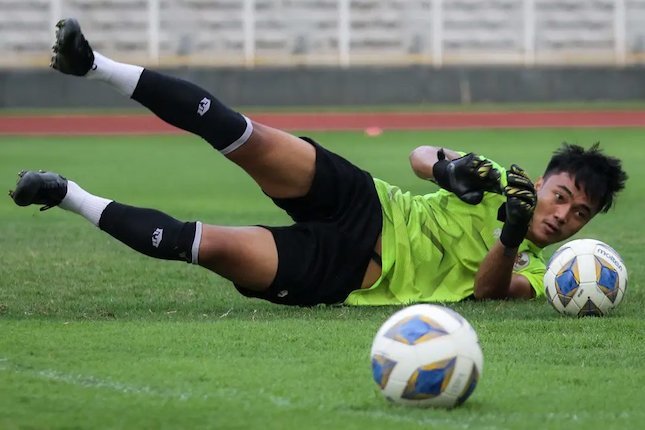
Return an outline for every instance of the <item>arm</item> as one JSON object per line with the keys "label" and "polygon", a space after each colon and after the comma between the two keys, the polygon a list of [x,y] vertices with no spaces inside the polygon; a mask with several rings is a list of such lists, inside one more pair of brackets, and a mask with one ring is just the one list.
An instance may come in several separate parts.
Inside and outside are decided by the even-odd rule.
{"label": "arm", "polygon": [[[409,158],[412,169],[416,175],[418,177],[425,180],[434,180],[433,168],[438,159],[437,153],[442,148],[430,146],[420,146],[413,150],[410,155]],[[447,160],[454,160],[461,157],[461,155],[453,150],[443,149],[445,156]]]}
{"label": "arm", "polygon": [[451,192],[456,195],[463,201],[469,204],[479,204],[483,198],[484,192],[501,192],[500,177],[500,172],[495,168],[490,160],[472,153],[461,156],[459,153],[441,148],[427,146],[423,146],[415,149],[410,156],[410,163],[415,174],[422,179],[432,180],[442,188]]}
{"label": "arm", "polygon": [[506,248],[502,243],[498,241],[489,252],[481,264],[479,269],[475,276],[474,295],[476,299],[499,299],[514,298],[529,299],[535,297],[535,293],[529,282],[524,276],[518,275],[513,273],[513,268],[517,254],[517,248]]}
{"label": "arm", "polygon": [[527,233],[537,200],[533,184],[523,170],[518,165],[513,165],[507,173],[507,184],[504,190],[506,197],[504,223],[499,240],[495,243],[482,262],[475,277],[474,292],[475,298],[480,299],[531,298],[535,295],[532,287],[525,277],[513,274],[513,268],[519,247]]}

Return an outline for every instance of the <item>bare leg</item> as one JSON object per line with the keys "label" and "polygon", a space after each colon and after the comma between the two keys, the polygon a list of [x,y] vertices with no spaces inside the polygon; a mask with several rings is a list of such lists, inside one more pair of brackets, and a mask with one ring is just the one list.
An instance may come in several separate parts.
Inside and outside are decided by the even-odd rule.
{"label": "bare leg", "polygon": [[79,215],[111,236],[138,252],[158,259],[183,261],[200,265],[248,289],[262,291],[271,285],[277,273],[278,259],[276,244],[272,233],[263,227],[227,227],[204,224],[200,222],[183,222],[157,210],[131,206],[91,194],[74,182],[52,172],[25,171],[20,173],[18,183],[10,195],[18,206],[42,205],[47,209],[56,206]]}
{"label": "bare leg", "polygon": [[[145,69],[139,75],[132,97],[159,117],[170,124],[188,131],[201,137],[213,147],[248,173],[269,196],[276,198],[290,198],[304,196],[310,188],[315,170],[315,148],[310,144],[297,137],[283,131],[255,122],[226,106],[213,95],[204,89],[190,82]],[[136,67],[128,65],[111,65],[118,69]],[[199,107],[202,113],[197,112]]]}
{"label": "bare leg", "polygon": [[60,72],[102,81],[124,95],[140,103],[163,120],[177,127],[198,135],[249,173],[265,192],[273,197],[282,198],[298,197],[306,194],[310,188],[315,168],[315,149],[297,137],[270,127],[252,123],[249,119],[227,107],[209,92],[190,82],[152,71],[139,66],[116,62],[93,51],[82,33],[79,23],[73,19],[64,19],[57,23],[56,37],[51,66]]}
{"label": "bare leg", "polygon": [[241,167],[255,180],[265,193],[276,198],[290,198],[303,196],[309,191],[315,172],[315,148],[310,144],[295,136],[274,128],[253,122],[254,129],[248,141],[236,150],[227,155],[229,159]]}
{"label": "bare leg", "polygon": [[[123,94],[139,102],[166,122],[200,136],[250,175],[269,196],[276,198],[292,198],[307,195],[315,175],[316,151],[312,145],[293,135],[252,121],[230,109],[202,88],[183,80],[146,70],[141,67],[116,62],[92,51],[82,34],[78,22],[71,20],[64,20],[58,23],[52,66],[63,73],[86,77],[104,82]],[[271,231],[258,227],[223,227],[181,222],[156,211],[103,202],[104,212],[100,213],[99,227],[139,252],[158,258],[181,260],[198,249],[198,258],[192,260],[244,287],[259,290],[266,289],[276,276],[278,261],[276,246]],[[89,197],[79,192],[78,196]]]}
{"label": "bare leg", "polygon": [[236,284],[252,290],[261,291],[269,287],[276,275],[278,264],[278,255],[274,239],[270,231],[260,227],[225,227],[210,225],[203,225],[198,264],[228,279]]}
{"label": "bare leg", "polygon": [[[280,130],[254,122],[229,108],[206,90],[190,82],[138,67],[114,62],[96,53],[96,60],[101,64],[107,61],[107,68],[114,70],[108,83],[112,83],[118,89],[133,88],[131,97],[168,123],[202,137],[214,148],[238,165],[250,175],[269,196],[276,198],[301,197],[308,192],[314,175],[315,167],[315,147],[295,136]],[[119,76],[119,71],[129,78],[122,81],[113,82],[114,75]],[[96,71],[91,71],[87,74],[100,77],[103,69],[100,64]]]}
{"label": "bare leg", "polygon": [[[198,222],[182,222],[158,210],[135,207],[103,199],[93,196],[81,189],[84,194],[83,204],[93,200],[104,207],[96,225],[104,231],[136,251],[154,258],[184,261],[199,265],[216,273],[247,289],[263,290],[269,287],[276,276],[278,264],[278,258],[276,246],[272,233],[265,228],[252,226],[246,227],[231,227],[208,225]],[[86,213],[95,216],[97,210],[92,212],[76,210],[68,202],[79,198],[68,195],[61,203],[61,207],[75,211],[89,219]],[[79,191],[72,188],[77,185],[70,182],[72,194],[79,195]]]}

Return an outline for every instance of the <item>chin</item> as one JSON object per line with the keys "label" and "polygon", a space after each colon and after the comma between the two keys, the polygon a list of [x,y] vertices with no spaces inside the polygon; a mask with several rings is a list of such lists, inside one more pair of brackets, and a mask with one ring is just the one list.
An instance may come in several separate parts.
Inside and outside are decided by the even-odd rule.
{"label": "chin", "polygon": [[559,239],[547,234],[542,231],[530,231],[530,232],[527,238],[533,242],[536,245],[543,248],[554,243],[558,243]]}
{"label": "chin", "polygon": [[566,238],[563,238],[561,234],[554,235],[542,234],[539,239],[541,243],[541,245],[539,246],[545,247],[549,245],[555,244],[563,241]]}

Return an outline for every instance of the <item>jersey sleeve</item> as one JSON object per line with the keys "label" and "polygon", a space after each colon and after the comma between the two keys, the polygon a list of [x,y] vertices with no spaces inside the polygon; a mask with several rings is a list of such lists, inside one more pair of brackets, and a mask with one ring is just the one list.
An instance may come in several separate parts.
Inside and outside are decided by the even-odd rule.
{"label": "jersey sleeve", "polygon": [[544,283],[543,279],[546,271],[546,267],[542,258],[529,251],[521,251],[518,255],[514,268],[513,273],[525,277],[529,282],[532,288],[534,289],[536,298],[539,297],[545,296]]}

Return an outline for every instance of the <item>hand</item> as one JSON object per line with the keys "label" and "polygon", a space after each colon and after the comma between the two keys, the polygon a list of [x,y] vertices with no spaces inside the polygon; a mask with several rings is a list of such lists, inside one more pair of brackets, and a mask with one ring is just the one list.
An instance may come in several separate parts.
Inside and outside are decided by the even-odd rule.
{"label": "hand", "polygon": [[518,248],[525,237],[536,205],[537,199],[535,188],[525,171],[514,163],[507,172],[507,184],[504,188],[504,193],[507,199],[505,207],[506,211],[506,217],[500,237],[500,240],[505,247],[510,248]]}
{"label": "hand", "polygon": [[483,193],[487,191],[501,193],[500,174],[493,166],[491,161],[472,153],[466,155],[451,161],[446,160],[443,149],[440,149],[437,154],[439,159],[433,167],[433,175],[436,183],[441,187],[455,194],[464,202],[475,205],[481,202],[483,198]]}

